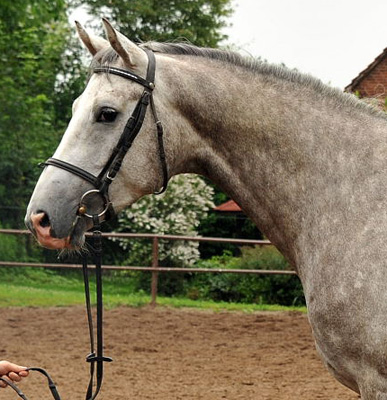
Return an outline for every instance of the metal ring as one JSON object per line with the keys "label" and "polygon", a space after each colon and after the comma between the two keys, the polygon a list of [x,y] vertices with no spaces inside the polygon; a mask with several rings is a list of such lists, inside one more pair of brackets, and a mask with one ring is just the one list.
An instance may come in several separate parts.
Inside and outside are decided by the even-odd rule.
{"label": "metal ring", "polygon": [[[84,200],[88,195],[96,193],[101,195],[104,199],[105,204],[104,205],[105,207],[103,211],[97,215],[98,217],[99,218],[105,215],[109,208],[111,204],[111,203],[107,195],[102,194],[99,189],[93,189],[84,193],[82,197],[81,197],[79,209],[81,207]],[[81,214],[83,215],[81,216],[85,216],[89,218],[93,218],[93,215],[89,214],[86,212],[85,212]]]}

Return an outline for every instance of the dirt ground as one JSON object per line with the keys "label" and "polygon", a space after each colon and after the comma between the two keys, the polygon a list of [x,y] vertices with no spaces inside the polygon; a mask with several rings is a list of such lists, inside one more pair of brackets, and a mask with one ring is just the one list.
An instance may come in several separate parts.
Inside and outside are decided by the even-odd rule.
{"label": "dirt ground", "polygon": [[[168,309],[164,308],[132,308],[122,307],[105,312],[105,339],[106,355],[113,357],[115,362],[106,366],[104,384],[99,399],[114,400],[148,399],[167,400],[187,399],[198,400],[238,399],[279,400],[323,399],[357,400],[358,396],[335,381],[324,368],[315,351],[310,329],[305,315],[298,313],[255,313],[251,314]],[[63,400],[84,399],[88,378],[88,367],[84,361],[89,346],[85,312],[82,307],[65,308],[22,308],[0,309],[0,359],[6,359],[29,366],[40,366],[48,370],[58,385]],[[35,373],[20,385],[30,399],[51,399],[43,377]],[[10,388],[0,390],[0,400],[13,400],[18,398]]]}

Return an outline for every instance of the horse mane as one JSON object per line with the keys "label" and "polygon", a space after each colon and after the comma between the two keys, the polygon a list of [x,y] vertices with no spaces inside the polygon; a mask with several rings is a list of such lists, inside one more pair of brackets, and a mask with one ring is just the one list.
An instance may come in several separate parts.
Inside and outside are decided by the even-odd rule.
{"label": "horse mane", "polygon": [[[199,57],[217,61],[241,68],[252,73],[271,78],[282,80],[309,88],[323,96],[327,96],[334,99],[343,105],[355,107],[357,110],[366,112],[374,116],[381,117],[387,120],[387,114],[381,111],[371,104],[361,101],[353,94],[345,93],[341,90],[323,83],[320,79],[287,67],[282,65],[272,64],[266,61],[252,57],[246,57],[234,51],[218,49],[198,47],[188,43],[164,43],[151,41],[139,45],[144,47],[157,53],[169,55]],[[91,65],[91,73],[93,68],[99,65],[104,65],[108,66],[117,61],[118,56],[114,49],[110,47],[96,54]]]}

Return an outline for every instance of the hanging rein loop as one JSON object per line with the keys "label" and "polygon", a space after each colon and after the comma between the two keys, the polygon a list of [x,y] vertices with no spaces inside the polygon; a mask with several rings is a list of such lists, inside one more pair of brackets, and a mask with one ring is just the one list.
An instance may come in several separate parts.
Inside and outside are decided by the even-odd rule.
{"label": "hanging rein loop", "polygon": [[[96,317],[96,324],[97,342],[95,342],[93,317],[92,313],[90,291],[88,262],[86,253],[82,258],[82,265],[85,293],[85,299],[90,339],[90,354],[86,357],[86,361],[90,364],[90,378],[85,400],[95,400],[101,388],[103,379],[103,363],[114,361],[109,357],[104,356],[103,351],[103,298],[102,275],[102,236],[100,228],[100,218],[102,213],[91,215],[93,223],[93,233],[92,237],[93,241],[92,249],[94,257],[95,269],[96,291],[97,308]],[[51,393],[54,400],[61,400],[59,393],[53,380],[46,370],[37,367],[27,368],[27,371],[36,371],[46,376]],[[9,386],[24,400],[29,400],[17,385],[10,381],[0,377],[0,381],[4,382]],[[83,198],[95,192],[95,189],[85,193]],[[96,383],[94,389],[94,379]]]}
{"label": "hanging rein loop", "polygon": [[[102,386],[103,374],[103,363],[114,361],[109,357],[104,356],[103,351],[103,307],[102,268],[102,237],[100,229],[100,215],[96,214],[92,216],[93,224],[93,249],[95,266],[97,307],[97,349],[95,349],[94,328],[92,314],[91,310],[90,291],[89,285],[87,255],[84,255],[82,260],[85,292],[85,297],[90,339],[90,353],[85,360],[90,364],[90,378],[86,396],[86,400],[94,400],[97,396]],[[96,386],[93,393],[94,381],[94,376],[96,379]]]}
{"label": "hanging rein loop", "polygon": [[[92,248],[94,256],[95,268],[96,289],[97,311],[96,325],[97,341],[95,341],[94,330],[94,326],[92,313],[89,280],[89,273],[87,255],[83,255],[82,264],[85,292],[85,299],[90,339],[90,354],[86,357],[86,361],[90,364],[90,378],[86,395],[86,400],[95,400],[101,389],[103,378],[103,363],[114,361],[109,357],[104,356],[103,351],[103,299],[102,276],[102,237],[100,229],[100,215],[96,214],[92,216],[94,226],[93,229],[93,243]],[[50,391],[54,400],[61,400],[59,393],[53,380],[46,370],[36,367],[26,368],[27,371],[35,371],[41,373],[47,378]],[[14,390],[21,399],[25,400],[29,400],[27,397],[16,384],[4,378],[0,377],[0,381],[4,382]]]}
{"label": "hanging rein loop", "polygon": [[[48,381],[48,385],[54,400],[61,400],[55,384],[48,372],[42,368],[35,367],[31,367],[26,369],[26,371],[35,371],[40,373],[46,377]],[[13,389],[18,395],[18,396],[24,400],[28,400],[27,396],[23,393],[21,389],[14,383],[9,380],[0,377],[0,381],[4,382],[5,383]]]}
{"label": "hanging rein loop", "polygon": [[[32,367],[25,369],[28,371],[36,371],[47,377],[49,388],[54,399],[55,400],[61,400],[55,384],[50,375],[44,369],[36,367]],[[0,381],[4,382],[14,390],[19,396],[21,398],[24,400],[29,400],[26,396],[17,385],[10,381],[0,377]]]}

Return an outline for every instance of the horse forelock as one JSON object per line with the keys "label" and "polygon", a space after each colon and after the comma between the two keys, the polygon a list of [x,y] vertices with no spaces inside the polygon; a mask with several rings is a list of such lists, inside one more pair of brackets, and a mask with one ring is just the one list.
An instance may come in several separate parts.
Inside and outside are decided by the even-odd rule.
{"label": "horse forelock", "polygon": [[101,50],[96,53],[91,62],[89,68],[88,72],[90,77],[96,67],[105,66],[111,66],[115,64],[116,64],[119,59],[119,56],[112,47],[108,47],[106,48]]}

